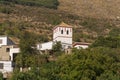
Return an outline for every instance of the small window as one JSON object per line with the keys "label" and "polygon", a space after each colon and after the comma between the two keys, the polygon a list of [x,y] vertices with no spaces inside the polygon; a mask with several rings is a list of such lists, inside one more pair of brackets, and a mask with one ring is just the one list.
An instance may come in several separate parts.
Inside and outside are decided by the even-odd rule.
{"label": "small window", "polygon": [[10,48],[6,48],[6,52],[10,52]]}
{"label": "small window", "polygon": [[0,38],[0,44],[2,44],[2,40]]}
{"label": "small window", "polygon": [[68,36],[69,32],[67,29],[67,34]]}
{"label": "small window", "polygon": [[3,69],[3,63],[0,63],[0,69]]}
{"label": "small window", "polygon": [[69,49],[71,49],[71,46],[68,46]]}
{"label": "small window", "polygon": [[42,46],[43,45],[39,44],[39,48],[42,48]]}
{"label": "small window", "polygon": [[63,34],[63,30],[61,30],[61,34]]}

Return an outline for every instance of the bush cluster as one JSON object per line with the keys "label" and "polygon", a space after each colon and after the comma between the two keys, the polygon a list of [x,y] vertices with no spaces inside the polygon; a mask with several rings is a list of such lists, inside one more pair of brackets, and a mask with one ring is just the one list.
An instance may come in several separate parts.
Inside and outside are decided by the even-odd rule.
{"label": "bush cluster", "polygon": [[58,0],[1,0],[0,2],[5,4],[11,2],[17,4],[25,5],[30,6],[42,6],[48,8],[58,9],[57,8],[57,7],[59,4]]}

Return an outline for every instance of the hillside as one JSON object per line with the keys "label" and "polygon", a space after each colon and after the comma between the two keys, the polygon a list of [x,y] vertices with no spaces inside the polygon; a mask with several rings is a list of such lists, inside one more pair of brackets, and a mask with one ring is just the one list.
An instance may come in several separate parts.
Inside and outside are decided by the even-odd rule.
{"label": "hillside", "polygon": [[120,4],[120,0],[59,0],[60,3],[59,10],[67,11],[67,12],[79,15],[80,16],[94,17],[97,18],[110,18],[114,19],[118,17],[120,18],[120,6],[119,8]]}
{"label": "hillside", "polygon": [[[74,13],[67,11],[63,8],[61,8],[61,5],[66,4],[66,5],[69,3],[63,3],[67,1],[67,0],[63,2],[60,2],[60,6],[58,6],[58,9],[44,8],[46,7],[40,6],[31,6],[20,4],[13,3],[9,2],[6,4],[0,3],[0,34],[3,35],[8,35],[14,37],[20,38],[21,32],[22,34],[24,30],[25,31],[34,32],[39,38],[38,42],[44,42],[50,40],[52,40],[52,28],[56,25],[63,21],[68,24],[73,26],[74,32],[74,41],[92,42],[97,38],[97,37],[101,35],[106,36],[110,33],[109,32],[115,28],[119,28],[120,21],[118,20],[120,19],[106,19],[101,17],[99,18],[95,18],[95,16],[89,16],[90,17],[84,16],[90,14],[91,15],[89,11],[89,13],[84,13],[84,15],[77,15],[79,14],[75,14],[80,10],[76,11],[74,11]],[[78,4],[76,3],[75,3],[76,5]],[[72,9],[71,7],[70,9]]]}
{"label": "hillside", "polygon": [[[0,64],[1,69],[5,75],[8,79],[6,80],[120,80],[120,29],[119,4],[118,0],[114,1],[110,0],[72,0],[59,0],[60,2],[57,0],[0,0],[0,35],[9,35],[10,39],[19,44],[18,47],[10,45],[1,46],[1,54],[7,53],[8,59],[5,61],[1,61],[1,66]],[[65,28],[60,28],[63,39],[63,43],[59,35],[53,27],[54,27],[62,22],[66,22],[61,26],[71,25],[73,29],[73,41],[82,43],[86,42],[85,44],[77,45],[80,49],[76,49],[74,45],[72,49],[69,49],[72,43],[71,33],[72,31]],[[52,43],[42,44],[38,44],[39,43],[47,42],[52,40],[53,29],[56,36],[54,40],[60,40],[62,43],[62,46],[60,42],[56,42],[56,44]],[[86,50],[86,43],[93,43]],[[53,45],[52,50],[45,49],[49,47]],[[0,72],[0,80],[3,80],[2,74]],[[65,36],[63,30],[66,31],[67,37],[63,37]],[[7,56],[0,56],[0,59],[5,58]],[[10,74],[6,71],[13,71]],[[35,44],[37,44],[37,49],[35,48]],[[3,43],[2,39],[0,43]],[[15,54],[19,52],[21,54]],[[4,66],[8,66],[5,69]],[[66,41],[69,42],[70,43],[66,43]],[[70,38],[69,40],[66,38]]]}

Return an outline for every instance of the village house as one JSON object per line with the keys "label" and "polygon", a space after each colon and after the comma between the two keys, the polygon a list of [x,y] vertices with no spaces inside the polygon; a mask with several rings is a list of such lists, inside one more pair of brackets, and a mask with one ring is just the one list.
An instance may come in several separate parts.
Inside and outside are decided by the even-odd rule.
{"label": "village house", "polygon": [[81,49],[81,48],[84,49],[88,48],[91,43],[79,42],[74,42],[73,45],[74,48]]}
{"label": "village house", "polygon": [[63,50],[69,49],[74,47],[78,49],[83,48],[84,49],[89,48],[87,47],[91,44],[90,43],[80,42],[74,42],[73,44],[73,31],[72,26],[69,25],[63,22],[53,28],[53,41],[48,42],[44,43],[37,44],[37,49],[40,50],[52,50],[52,46],[57,42],[55,41],[60,41],[63,49],[65,49]]}
{"label": "village house", "polygon": [[4,73],[2,74],[6,73],[13,72],[13,69],[15,65],[14,64],[15,58],[18,52],[19,54],[20,50],[17,46],[16,46],[14,42],[6,36],[0,36],[0,72]]}

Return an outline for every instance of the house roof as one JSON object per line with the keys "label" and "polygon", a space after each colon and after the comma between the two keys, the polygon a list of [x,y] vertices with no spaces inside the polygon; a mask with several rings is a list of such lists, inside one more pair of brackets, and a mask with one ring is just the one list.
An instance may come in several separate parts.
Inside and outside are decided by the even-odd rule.
{"label": "house roof", "polygon": [[73,46],[80,45],[90,45],[92,43],[80,42],[75,42],[74,41]]}

